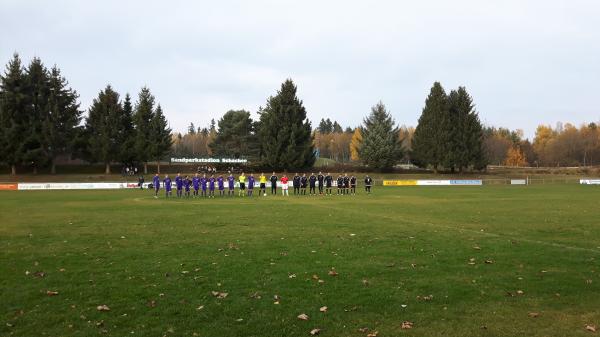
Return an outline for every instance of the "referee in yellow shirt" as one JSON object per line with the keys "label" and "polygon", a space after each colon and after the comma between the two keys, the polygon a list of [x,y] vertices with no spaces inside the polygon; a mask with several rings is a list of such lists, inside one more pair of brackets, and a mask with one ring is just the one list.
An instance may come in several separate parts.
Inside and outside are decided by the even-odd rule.
{"label": "referee in yellow shirt", "polygon": [[267,179],[264,173],[261,173],[259,177],[260,189],[259,193],[265,196],[266,196],[266,185]]}
{"label": "referee in yellow shirt", "polygon": [[245,187],[246,177],[243,172],[242,172],[240,176],[238,177],[239,185],[239,196],[245,196]]}

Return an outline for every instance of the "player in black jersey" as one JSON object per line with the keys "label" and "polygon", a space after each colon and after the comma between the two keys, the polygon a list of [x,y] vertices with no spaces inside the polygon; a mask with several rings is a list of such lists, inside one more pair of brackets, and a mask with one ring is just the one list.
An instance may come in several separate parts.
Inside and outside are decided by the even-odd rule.
{"label": "player in black jersey", "polygon": [[322,172],[319,172],[317,176],[318,188],[320,196],[321,195],[323,195],[324,186],[324,174],[323,176]]}
{"label": "player in black jersey", "polygon": [[371,192],[372,180],[367,174],[364,180],[365,186],[365,190],[369,195]]}
{"label": "player in black jersey", "polygon": [[297,172],[293,178],[293,181],[294,195],[299,195],[300,193],[300,188],[301,182],[300,184],[301,178]]}
{"label": "player in black jersey", "polygon": [[317,177],[313,174],[315,173],[311,173],[310,177],[308,178],[309,182],[309,191],[310,195],[315,195],[316,193],[316,187]]}
{"label": "player in black jersey", "polygon": [[340,173],[337,179],[337,195],[341,195],[343,192],[343,185],[344,185],[343,181],[343,177]]}
{"label": "player in black jersey", "polygon": [[302,195],[306,195],[307,182],[308,180],[306,176],[307,175],[303,173],[302,177],[300,179],[300,183],[301,193]]}
{"label": "player in black jersey", "polygon": [[350,185],[349,178],[347,174],[344,174],[343,181],[344,187],[343,194],[348,195],[349,193]]}
{"label": "player in black jersey", "polygon": [[356,193],[356,186],[357,180],[355,176],[353,174],[350,178],[350,193],[353,195],[357,194]]}
{"label": "player in black jersey", "polygon": [[328,172],[327,175],[325,177],[325,192],[327,195],[331,195],[332,191],[333,178]]}

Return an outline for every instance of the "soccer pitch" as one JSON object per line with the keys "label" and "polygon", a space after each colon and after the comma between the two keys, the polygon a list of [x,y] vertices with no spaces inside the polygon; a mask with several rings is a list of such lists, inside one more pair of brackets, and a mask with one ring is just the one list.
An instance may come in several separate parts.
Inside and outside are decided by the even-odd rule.
{"label": "soccer pitch", "polygon": [[[315,328],[324,336],[589,336],[594,325],[600,328],[600,189],[595,186],[566,185],[471,187],[375,187],[372,195],[310,197],[306,196],[197,199],[154,199],[152,190],[0,192],[0,269],[2,294],[0,335],[22,336],[307,336]],[[308,320],[297,318],[304,313]]]}

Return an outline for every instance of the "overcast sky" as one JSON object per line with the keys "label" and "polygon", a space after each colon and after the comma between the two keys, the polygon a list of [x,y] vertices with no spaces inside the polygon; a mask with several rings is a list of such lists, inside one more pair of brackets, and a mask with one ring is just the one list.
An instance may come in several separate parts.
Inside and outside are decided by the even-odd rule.
{"label": "overcast sky", "polygon": [[184,131],[190,122],[203,127],[230,109],[245,109],[254,113],[286,78],[293,78],[313,124],[325,116],[337,120],[344,126],[358,126],[374,104],[382,100],[399,124],[416,125],[426,97],[433,82],[439,80],[447,91],[464,85],[474,98],[481,119],[485,124],[522,129],[531,137],[538,123],[555,125],[557,121],[579,123],[600,120],[600,0],[550,0],[304,1],[56,1],[0,0],[0,61],[4,66],[16,51],[27,64],[34,55],[40,57],[47,66],[57,64],[72,87],[78,91],[82,107],[86,110],[100,89],[109,83],[123,95],[128,91],[135,99],[140,88],[146,84],[161,103],[173,130]]}

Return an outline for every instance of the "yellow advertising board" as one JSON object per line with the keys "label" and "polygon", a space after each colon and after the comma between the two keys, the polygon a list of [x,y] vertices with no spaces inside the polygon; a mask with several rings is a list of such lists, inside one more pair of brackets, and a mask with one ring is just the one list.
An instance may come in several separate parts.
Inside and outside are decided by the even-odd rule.
{"label": "yellow advertising board", "polygon": [[383,180],[383,186],[416,186],[417,184],[417,180]]}

